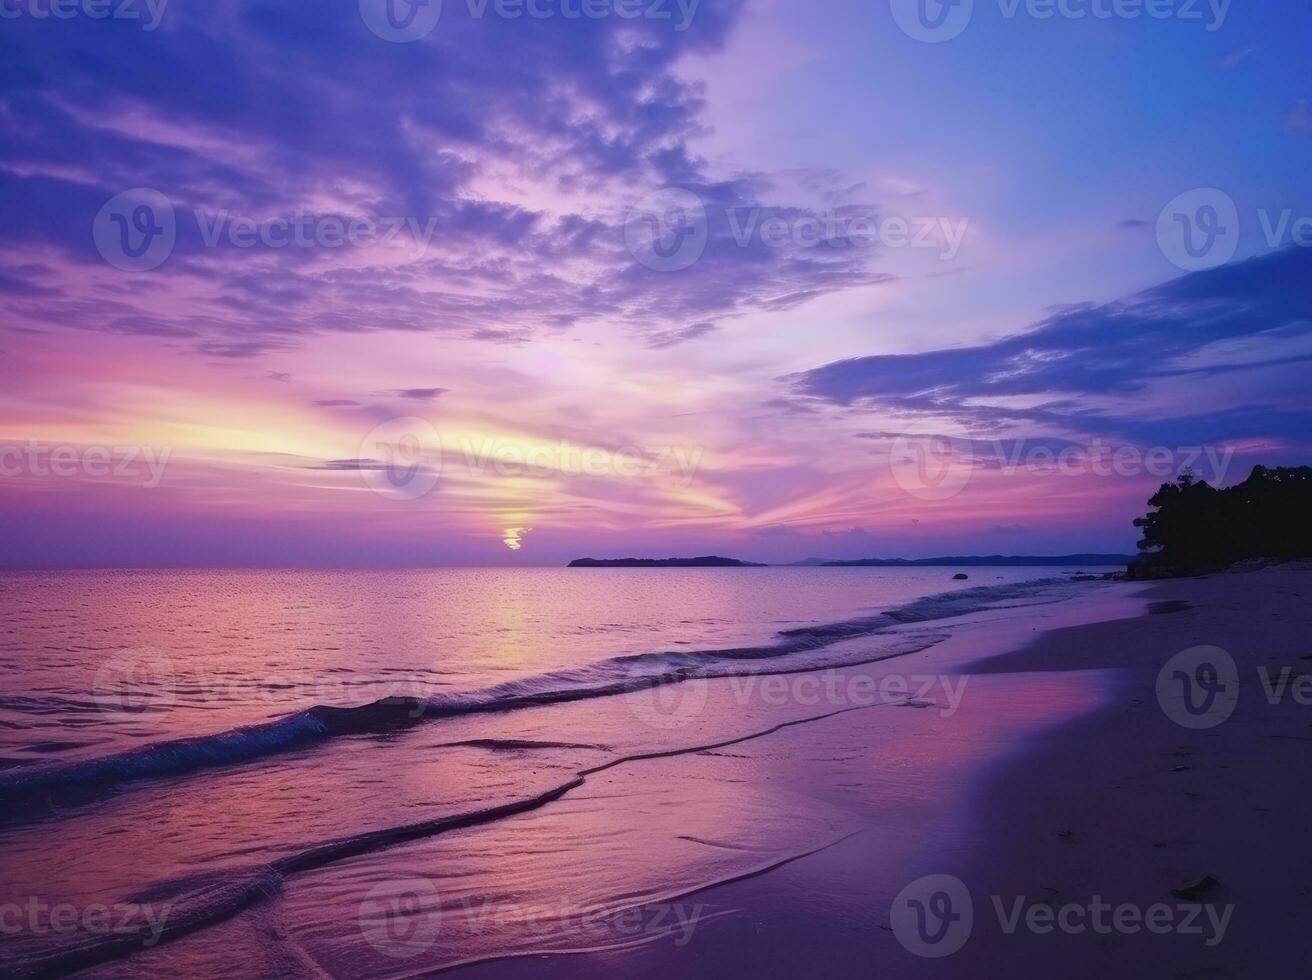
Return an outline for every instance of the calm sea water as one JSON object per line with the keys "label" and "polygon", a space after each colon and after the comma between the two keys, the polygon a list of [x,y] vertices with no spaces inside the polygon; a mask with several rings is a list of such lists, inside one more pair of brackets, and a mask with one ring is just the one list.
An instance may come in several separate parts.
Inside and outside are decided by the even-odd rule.
{"label": "calm sea water", "polygon": [[[622,810],[570,800],[590,770],[618,774],[625,759],[690,752],[796,716],[803,704],[767,704],[727,685],[727,679],[855,664],[927,648],[951,618],[980,608],[1057,600],[1074,591],[1058,569],[967,569],[970,581],[953,582],[954,569],[767,569],[715,570],[153,571],[0,574],[0,867],[0,906],[38,898],[48,906],[130,908],[154,910],[181,939],[159,944],[80,922],[76,933],[34,928],[0,939],[0,957],[63,969],[67,950],[80,945],[108,976],[215,967],[281,893],[297,930],[312,938],[347,910],[364,924],[334,952],[345,976],[412,971],[495,955],[518,924],[462,931],[449,922],[444,942],[406,960],[370,933],[369,896],[412,878],[394,866],[398,855],[443,839],[444,820],[509,833],[529,820],[503,808],[566,822],[501,845],[503,861],[477,848],[442,860],[463,888],[532,889],[526,855],[573,854],[591,877],[576,890],[621,908],[623,896],[654,895],[732,874],[833,823],[811,806],[804,820],[766,806],[752,823],[748,843],[693,860],[599,871],[593,857],[642,827],[665,826],[671,814],[631,800]],[[266,938],[245,968],[294,972],[285,945]],[[715,805],[753,808],[749,779]],[[563,936],[582,927],[561,915],[555,930]],[[407,698],[384,711],[363,708],[384,698]],[[704,800],[693,821],[715,812]],[[626,875],[647,878],[635,891]]]}

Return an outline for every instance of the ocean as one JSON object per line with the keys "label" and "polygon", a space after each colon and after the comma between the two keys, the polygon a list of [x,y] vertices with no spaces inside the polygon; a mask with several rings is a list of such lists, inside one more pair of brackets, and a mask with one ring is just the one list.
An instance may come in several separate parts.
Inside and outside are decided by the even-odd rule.
{"label": "ocean", "polygon": [[[941,701],[944,692],[901,669],[971,614],[1060,601],[1094,585],[1072,583],[1067,569],[970,568],[959,582],[952,568],[753,568],[749,569],[462,569],[381,571],[108,571],[0,572],[0,909],[24,907],[22,930],[0,930],[0,963],[36,976],[88,965],[105,976],[159,976],[159,971],[314,972],[330,961],[332,976],[404,975],[537,950],[616,947],[679,937],[679,916],[631,935],[615,929],[615,917],[783,859],[847,826],[842,800],[783,809],[766,785],[737,771],[733,746],[851,709]],[[848,671],[871,663],[899,681],[855,704]],[[728,769],[690,792],[708,760]]]}

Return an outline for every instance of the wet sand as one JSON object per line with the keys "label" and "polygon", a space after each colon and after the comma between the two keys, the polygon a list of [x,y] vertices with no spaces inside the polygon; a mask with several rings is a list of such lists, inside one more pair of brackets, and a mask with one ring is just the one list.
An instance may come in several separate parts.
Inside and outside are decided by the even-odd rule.
{"label": "wet sand", "polygon": [[[627,949],[579,947],[572,955],[526,956],[465,967],[456,974],[483,977],[761,977],[989,977],[1016,975],[1199,977],[1305,977],[1312,944],[1312,842],[1305,828],[1312,798],[1307,776],[1312,730],[1312,681],[1297,679],[1312,668],[1309,616],[1312,571],[1290,567],[1146,585],[1101,586],[1084,599],[957,630],[950,640],[915,658],[917,670],[961,671],[971,682],[953,718],[922,711],[926,724],[895,750],[862,758],[850,773],[873,801],[858,832],[826,848],[744,880],[719,885],[679,900],[703,906],[700,922],[687,936],[663,936]],[[1237,686],[1221,676],[1215,699],[1190,691],[1197,714],[1183,711],[1176,667],[1193,678],[1198,657],[1177,659],[1158,685],[1168,660],[1197,647],[1221,648],[1233,658]],[[966,888],[971,921],[926,919],[920,933],[908,926],[907,903],[918,899],[933,912],[944,874]],[[857,712],[791,731],[791,739],[862,738],[875,714]],[[774,751],[801,751],[795,742]]]}

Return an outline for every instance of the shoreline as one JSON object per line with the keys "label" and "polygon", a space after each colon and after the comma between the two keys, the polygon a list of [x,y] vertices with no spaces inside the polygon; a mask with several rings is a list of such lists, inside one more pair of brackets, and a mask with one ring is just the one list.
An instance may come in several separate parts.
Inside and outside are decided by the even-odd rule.
{"label": "shoreline", "polygon": [[[636,848],[651,856],[630,862],[638,874],[645,875],[654,887],[669,887],[671,892],[696,882],[698,891],[716,887],[725,880],[723,875],[754,864],[741,858],[722,861],[712,871],[699,851],[710,836],[742,843],[760,830],[744,821],[730,833],[705,818],[719,805],[732,812],[733,791],[723,788],[700,799],[688,789],[687,770],[701,767],[702,757],[716,754],[710,750],[749,741],[762,743],[750,748],[767,758],[777,750],[795,759],[811,751],[832,733],[804,734],[799,726],[838,729],[825,721],[838,713],[806,712],[806,717],[794,717],[802,700],[778,700],[769,693],[778,687],[761,678],[778,675],[795,677],[797,681],[784,681],[784,688],[799,690],[814,678],[816,671],[796,663],[785,670],[709,679],[686,689],[675,686],[681,705],[685,697],[692,713],[674,718],[675,726],[663,734],[659,708],[642,693],[635,699],[612,697],[570,702],[571,707],[547,712],[548,705],[538,705],[523,712],[451,723],[475,727],[470,735],[499,733],[504,739],[507,720],[513,718],[514,734],[529,735],[544,722],[562,727],[562,740],[575,724],[597,725],[612,736],[609,746],[535,742],[530,744],[540,750],[554,744],[566,751],[570,748],[614,754],[617,761],[600,765],[594,762],[578,763],[567,752],[556,760],[549,753],[533,757],[550,767],[539,780],[535,763],[526,758],[514,769],[503,761],[514,756],[482,756],[477,740],[466,743],[473,747],[468,765],[442,752],[438,758],[424,750],[445,746],[412,744],[417,751],[407,755],[400,742],[422,743],[426,737],[417,730],[412,737],[397,736],[398,744],[388,746],[390,757],[395,755],[403,766],[408,756],[416,766],[445,762],[453,775],[491,763],[493,771],[530,777],[529,782],[559,782],[547,778],[555,769],[573,773],[566,789],[581,785],[583,774],[606,772],[578,801],[565,801],[561,807],[549,807],[548,818],[562,821],[565,835],[576,832],[588,819],[578,814],[580,804],[585,812],[590,805],[588,798],[598,790],[609,793],[612,786],[625,785],[624,799],[639,800],[655,783],[666,787],[670,804],[688,809],[686,814],[666,821],[633,826],[632,843],[647,837],[647,843]],[[155,949],[137,951],[126,959],[106,963],[96,970],[97,975],[115,975],[120,969],[130,976],[136,969],[149,969],[149,962],[173,961],[225,945],[224,937],[244,930],[267,917],[295,921],[302,910],[293,907],[297,891],[318,889],[326,879],[342,889],[349,890],[353,867],[366,864],[371,871],[386,868],[390,880],[400,880],[414,868],[441,868],[444,856],[467,847],[461,841],[472,834],[466,821],[457,821],[447,814],[430,821],[401,825],[389,815],[384,830],[370,828],[365,842],[378,840],[389,845],[364,859],[343,839],[322,832],[286,842],[295,847],[290,857],[282,853],[287,847],[270,845],[270,858],[237,862],[219,869],[227,885],[242,888],[239,908],[226,900],[216,904],[208,902],[208,878],[181,876],[160,879],[159,885],[169,896],[169,942]],[[839,679],[902,671],[901,665],[920,660],[919,654],[932,649],[936,641],[918,636],[929,626],[940,621],[917,614],[886,628],[892,644],[900,650],[910,643],[917,653],[907,655],[888,648],[876,653],[870,649],[870,625],[881,616],[860,620],[855,635],[850,635],[852,622],[800,628],[803,633],[819,630],[819,639],[860,651],[860,659],[826,671]],[[103,821],[106,809],[113,816],[142,808],[144,801],[163,798],[175,787],[179,796],[220,792],[215,787],[261,772],[276,782],[274,770],[216,769],[211,780],[141,781],[136,791],[109,799],[104,810],[72,813],[71,820],[84,822]],[[831,830],[844,820],[842,810],[829,808],[823,799],[808,799],[802,789],[797,798],[807,804],[799,808],[791,827],[781,826],[761,832],[755,846],[741,848],[765,855],[803,850],[808,834],[818,834],[827,841]],[[888,708],[871,713],[886,717],[868,719],[863,724],[887,729],[891,736],[905,739],[907,729],[926,723],[931,712],[894,710],[893,703],[906,697],[876,699],[875,703],[863,704],[853,690],[841,692],[851,706]],[[622,884],[606,894],[601,890],[606,858],[584,837],[578,838],[576,858],[597,865],[596,874],[578,876],[575,898],[586,903],[604,894],[603,902],[622,901],[627,892]],[[477,821],[481,829],[469,850],[493,852],[524,832],[521,820],[505,821]],[[776,819],[777,791],[767,786],[749,788],[736,801],[754,806],[767,825]],[[747,757],[730,754],[719,765],[721,770],[707,785],[746,784],[753,783],[746,765],[733,760]],[[679,856],[686,866],[676,873],[665,874],[672,851],[662,841],[662,834],[687,832],[688,854]],[[500,864],[478,876],[475,901],[482,901],[487,894],[496,894],[501,876],[514,873]],[[959,593],[974,616],[1015,618],[1016,613],[976,605],[977,596],[968,588]],[[227,916],[261,897],[266,885],[276,881],[284,893],[269,903],[261,903],[238,920]],[[936,605],[958,593],[922,597],[896,608],[904,611],[941,612]],[[443,920],[444,935],[452,945],[445,950],[435,946],[432,951],[435,960],[453,954],[459,924],[455,915]],[[473,951],[488,947],[479,919],[470,911],[466,942]],[[356,908],[355,901],[336,901],[312,910],[318,924],[326,913],[335,918]],[[1026,601],[1040,601],[1027,582],[1006,584],[998,594],[989,586],[980,587],[996,599],[1019,588]],[[674,750],[636,749],[623,753],[623,742],[647,743],[658,734],[657,742],[670,741]],[[295,854],[315,856],[328,851],[333,858],[328,867],[301,867],[307,863]],[[306,752],[307,769],[330,766],[330,760],[319,754]],[[792,771],[780,772],[780,782],[804,783],[795,764]],[[538,890],[540,896],[562,895],[553,883],[543,880]],[[534,841],[535,834],[527,834],[530,846],[541,847],[542,857],[550,852],[550,845]],[[308,872],[284,882],[284,870],[293,868]],[[889,737],[878,735],[866,739],[868,744],[887,744]],[[39,836],[36,826],[20,829],[19,836]],[[723,732],[713,742],[696,736],[701,733]],[[34,952],[38,958],[62,952],[43,948]],[[548,788],[543,799],[553,801],[561,794]],[[697,696],[699,691],[708,698],[704,715]],[[193,932],[191,924],[203,921],[209,928]],[[309,954],[311,962],[325,951],[314,947]],[[455,887],[443,882],[443,895],[455,893]],[[1062,603],[1050,599],[1041,601],[1053,609]],[[105,885],[105,898],[116,898],[122,891],[111,893]],[[86,961],[101,957],[85,949]],[[368,940],[368,934],[357,931],[357,938]],[[174,884],[187,885],[182,891],[174,890]],[[817,686],[810,696],[822,697]],[[204,892],[191,902],[193,891]],[[567,933],[567,923],[559,931],[562,937]],[[771,734],[789,729],[788,736]],[[795,629],[779,636],[791,636],[799,631]],[[575,811],[554,816],[558,810]],[[934,608],[920,609],[928,601]],[[515,751],[511,743],[506,743],[507,751]]]}
{"label": "shoreline", "polygon": [[[908,653],[782,676],[712,678],[679,692],[664,748],[654,748],[627,698],[603,698],[460,723],[450,738],[495,735],[543,753],[517,771],[535,784],[570,777],[574,791],[509,819],[432,834],[427,830],[291,875],[275,895],[208,929],[88,970],[86,976],[136,978],[164,968],[215,969],[239,946],[251,972],[401,976],[455,972],[493,978],[722,976],[989,977],[1024,969],[1092,977],[1137,972],[1182,977],[1297,976],[1305,949],[1293,941],[1312,906],[1301,830],[1309,794],[1298,779],[1312,735],[1312,674],[1303,704],[1267,705],[1256,668],[1311,666],[1293,610],[1304,607],[1309,572],[1288,567],[1195,580],[1090,584],[1071,598],[978,608],[949,620],[903,622],[886,635]],[[1162,665],[1189,646],[1226,645],[1246,680],[1232,715],[1215,728],[1181,728],[1157,695]],[[1099,904],[1135,913],[1188,908],[1216,936],[1089,928],[1066,934],[1050,924],[1063,909]],[[376,890],[400,883],[426,889],[423,944],[398,949],[362,917]],[[386,745],[389,753],[440,780],[510,772],[504,755],[451,758],[428,750],[449,747],[414,732]],[[946,882],[967,897],[948,911],[972,914],[959,950],[936,946],[954,922],[927,948],[897,909],[934,909]],[[545,752],[584,729],[609,732],[608,745],[573,745],[590,758]],[[870,653],[868,637],[837,643],[835,653]]]}
{"label": "shoreline", "polygon": [[[632,977],[721,975],[726,969],[782,977],[815,967],[832,976],[993,977],[1016,969],[1076,976],[1143,974],[1186,977],[1299,976],[1312,951],[1312,849],[1304,830],[1312,792],[1301,780],[1312,736],[1312,707],[1294,701],[1291,689],[1273,706],[1256,671],[1312,668],[1312,651],[1294,614],[1312,591],[1312,571],[1288,566],[1198,579],[1122,583],[1057,615],[1093,621],[1037,627],[1024,615],[956,634],[930,653],[936,661],[990,636],[995,649],[960,668],[971,679],[1006,683],[1078,678],[1105,689],[1097,704],[1003,746],[969,775],[969,787],[939,819],[920,825],[915,853],[892,859],[890,841],[863,834],[753,880],[714,886],[702,894],[725,913],[681,949],[659,941],[632,950],[579,950],[567,955],[530,955],[458,968],[458,975],[484,977],[601,977],[617,970]],[[1233,656],[1242,682],[1229,719],[1211,728],[1187,729],[1172,721],[1157,695],[1157,677],[1167,659],[1196,646],[1220,646]],[[903,890],[929,875],[950,875],[966,885],[974,918],[961,950],[938,959],[909,952],[890,914]],[[1170,932],[1149,931],[1144,923],[1153,908],[1177,909]],[[1096,903],[1124,910],[1121,925],[1098,930]],[[1072,931],[1044,925],[1065,908]]]}

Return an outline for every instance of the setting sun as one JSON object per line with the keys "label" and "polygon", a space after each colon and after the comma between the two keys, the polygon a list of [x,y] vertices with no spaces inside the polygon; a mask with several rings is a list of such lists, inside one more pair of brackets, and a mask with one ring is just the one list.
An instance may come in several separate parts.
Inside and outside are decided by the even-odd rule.
{"label": "setting sun", "polygon": [[522,527],[506,528],[502,539],[507,548],[513,551],[518,551],[522,548],[524,536],[531,532],[532,528]]}

